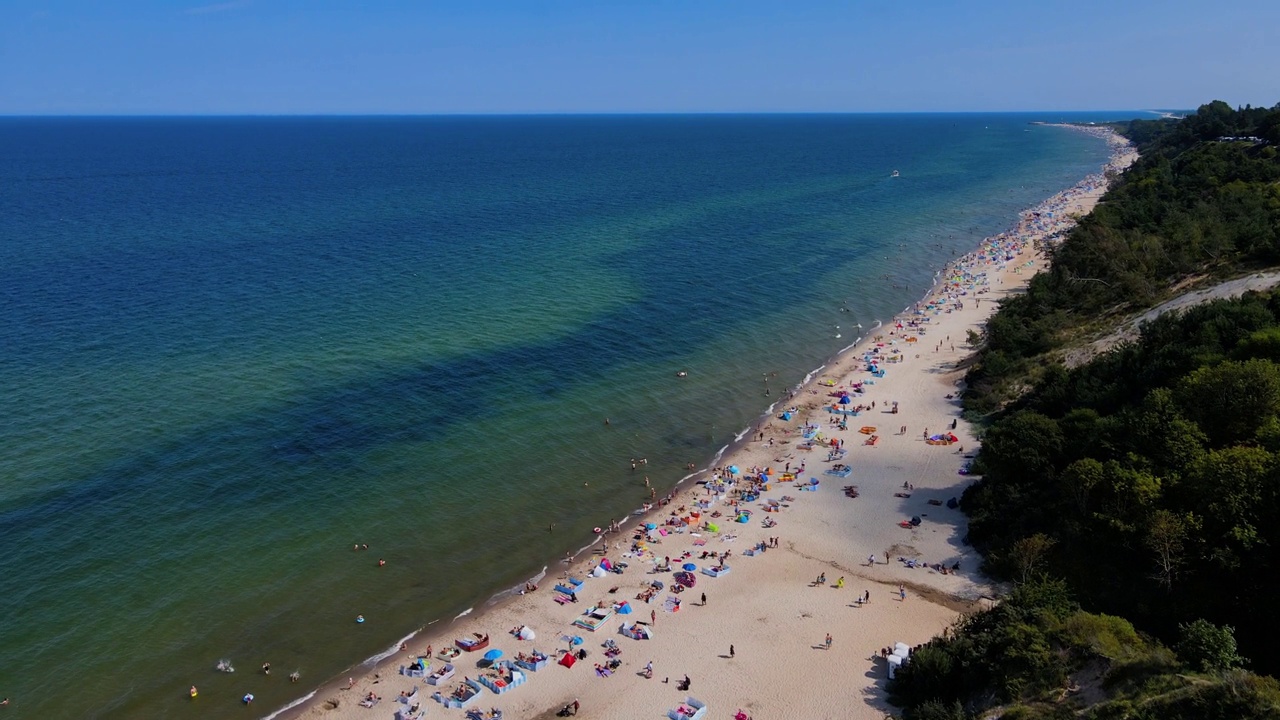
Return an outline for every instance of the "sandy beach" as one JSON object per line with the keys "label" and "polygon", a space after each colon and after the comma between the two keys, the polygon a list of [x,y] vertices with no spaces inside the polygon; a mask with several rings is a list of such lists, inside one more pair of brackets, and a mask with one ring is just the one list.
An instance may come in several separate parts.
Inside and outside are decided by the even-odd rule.
{"label": "sandy beach", "polygon": [[[881,718],[892,709],[883,700],[886,668],[878,650],[899,642],[920,644],[999,593],[977,571],[981,559],[964,542],[965,516],[949,505],[973,479],[962,473],[978,448],[972,429],[958,416],[969,330],[978,332],[1001,298],[1020,291],[1044,262],[1037,245],[1058,236],[1095,205],[1107,182],[1100,172],[1023,213],[1016,226],[949,266],[927,297],[881,327],[837,331],[860,341],[797,388],[773,387],[761,405],[777,402],[769,418],[711,468],[682,483],[665,504],[660,493],[649,515],[633,516],[570,564],[556,563],[534,591],[450,624],[429,628],[377,667],[322,688],[307,703],[276,716],[337,720],[418,716],[464,718],[468,710],[501,709],[507,719],[547,718],[577,699],[580,718],[660,718],[694,699],[707,706],[706,718],[732,718],[739,711],[752,718]],[[465,709],[449,709],[430,697],[439,689],[446,697],[467,679],[480,680],[483,650],[454,658],[455,674],[438,686],[400,672],[431,647],[429,674],[445,665],[439,651],[474,633],[488,634],[505,661],[539,650],[551,661],[499,694],[485,688]],[[633,612],[612,615],[594,632],[572,624],[591,607],[625,602]],[[1109,169],[1120,171],[1137,157],[1124,140],[1100,128],[1072,128],[1104,137],[1114,147]],[[676,595],[674,573],[686,562],[695,563],[695,585]],[[620,624],[651,623],[653,639],[637,640],[620,633]],[[580,578],[575,602],[557,603],[555,585]],[[555,663],[568,650],[587,652],[571,669]],[[604,558],[626,570],[591,577]],[[665,585],[649,599],[638,598],[655,580]],[[511,631],[528,626],[537,637],[519,640]],[[702,571],[722,564],[731,570],[716,578]],[[838,464],[851,468],[847,478],[827,473]],[[380,699],[370,709],[359,704],[370,696]],[[671,572],[653,570],[670,557]],[[596,669],[619,661],[609,676]],[[746,523],[735,520],[742,510],[751,511]],[[606,655],[608,640],[622,652]]]}

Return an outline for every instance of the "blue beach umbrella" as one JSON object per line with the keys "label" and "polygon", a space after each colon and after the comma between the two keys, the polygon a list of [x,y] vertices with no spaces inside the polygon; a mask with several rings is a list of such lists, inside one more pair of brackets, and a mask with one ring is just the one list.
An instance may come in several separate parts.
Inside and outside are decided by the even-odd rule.
{"label": "blue beach umbrella", "polygon": [[728,466],[728,471],[732,474],[736,475],[740,472],[739,467],[735,465]]}
{"label": "blue beach umbrella", "polygon": [[584,640],[581,636],[573,636],[572,641],[571,641],[573,645],[579,645],[583,644]]}
{"label": "blue beach umbrella", "polygon": [[692,572],[697,569],[696,565],[692,563],[687,563],[682,566],[683,570]]}
{"label": "blue beach umbrella", "polygon": [[503,656],[503,651],[499,649],[493,649],[486,652],[483,656],[484,659],[491,662],[497,660]]}
{"label": "blue beach umbrella", "polygon": [[649,530],[652,530],[657,528],[656,524],[654,523],[645,523],[645,528]]}

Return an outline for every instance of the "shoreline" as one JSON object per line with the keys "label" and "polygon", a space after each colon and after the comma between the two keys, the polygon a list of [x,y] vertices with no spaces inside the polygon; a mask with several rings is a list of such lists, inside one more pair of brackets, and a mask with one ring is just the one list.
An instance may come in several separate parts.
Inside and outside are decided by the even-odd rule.
{"label": "shoreline", "polygon": [[[569,626],[574,617],[589,603],[579,603],[581,607],[552,605],[551,577],[583,576],[586,569],[598,564],[601,549],[613,560],[630,554],[614,543],[623,542],[640,522],[658,522],[671,508],[655,503],[653,508],[645,514],[639,509],[621,520],[619,532],[599,536],[572,555],[571,562],[555,561],[530,579],[541,587],[531,594],[519,593],[519,586],[499,591],[475,607],[465,610],[447,621],[444,617],[427,623],[386,650],[360,662],[342,674],[353,674],[354,689],[340,678],[334,678],[296,700],[264,717],[279,720],[288,718],[327,718],[366,717],[356,701],[366,693],[375,691],[385,698],[376,709],[378,713],[393,712],[401,707],[395,701],[395,692],[418,686],[423,707],[436,704],[424,696],[435,688],[425,685],[421,681],[397,674],[397,666],[403,663],[407,655],[416,655],[429,642],[434,649],[447,645],[451,637],[464,636],[473,631],[488,632],[495,638],[491,647],[502,647],[512,653],[536,648],[550,654],[550,649],[563,644],[558,639],[563,632],[587,636],[585,647],[592,651],[591,660],[600,660],[597,644],[605,639],[615,639],[626,652],[622,657],[628,673],[643,664],[651,648],[615,634],[604,633],[593,634]],[[909,327],[909,319],[920,310],[945,297],[954,285],[948,279],[965,274],[961,269],[970,267],[984,251],[1018,242],[1022,246],[1013,257],[1028,261],[1015,264],[1011,260],[987,264],[991,267],[979,273],[982,282],[994,282],[1003,294],[1018,292],[1034,272],[1041,269],[1043,262],[1038,243],[1050,241],[1062,230],[1058,226],[1065,222],[1062,202],[1070,203],[1083,199],[1091,205],[1106,188],[1107,180],[1101,173],[1090,176],[1021,213],[1017,222],[1007,231],[983,240],[978,249],[951,261],[934,278],[934,283],[915,305],[909,305],[886,324],[874,320],[873,327],[859,330],[866,333],[806,374],[805,378],[769,404],[768,409],[715,453],[706,467],[688,473],[674,484],[669,496],[671,507],[688,503],[696,496],[698,487],[717,476],[718,465],[739,465],[761,467],[789,462],[790,459],[819,463],[819,456],[797,458],[792,451],[795,430],[810,421],[826,431],[828,421],[818,384],[839,381],[828,388],[844,387],[867,373],[858,370],[858,357],[872,350],[877,342],[895,334],[900,322]],[[718,605],[723,606],[724,593],[733,587],[740,587],[743,575],[757,575],[755,584],[749,587],[783,590],[782,582],[789,592],[797,565],[830,568],[864,583],[873,583],[877,598],[883,601],[884,588],[896,585],[909,589],[913,599],[926,596],[921,603],[901,603],[914,608],[928,606],[925,610],[912,610],[913,616],[899,634],[919,638],[911,642],[923,642],[943,629],[966,609],[987,596],[987,582],[976,573],[977,555],[956,546],[953,557],[958,551],[961,574],[937,574],[931,570],[923,583],[920,578],[903,576],[890,562],[872,565],[851,557],[866,557],[860,554],[866,547],[876,547],[876,554],[898,554],[900,547],[923,555],[932,551],[934,560],[949,547],[945,542],[940,546],[928,538],[912,538],[910,544],[896,542],[886,545],[869,531],[845,539],[838,531],[823,530],[839,522],[860,529],[847,515],[863,510],[869,501],[836,499],[840,480],[820,473],[817,469],[810,474],[821,478],[820,498],[805,498],[819,493],[796,492],[791,485],[770,492],[774,495],[792,493],[799,498],[779,514],[779,530],[768,530],[786,535],[786,547],[777,546],[793,562],[769,575],[757,573],[765,563],[776,564],[769,559],[779,555],[752,558],[735,557],[733,574],[723,579],[698,575],[698,589],[687,594],[697,595],[707,586],[715,591]],[[540,713],[548,714],[578,695],[587,699],[586,705],[596,710],[591,717],[624,717],[626,713],[618,716],[620,700],[598,697],[604,686],[619,685],[622,681],[640,687],[631,689],[638,697],[657,693],[660,687],[668,697],[664,701],[668,707],[674,707],[685,698],[683,694],[656,680],[616,678],[606,683],[602,678],[591,677],[590,670],[566,670],[553,666],[530,675],[528,686],[518,689],[511,696],[485,693],[475,707],[503,706],[509,717],[541,717]],[[955,385],[955,375],[963,371],[956,369],[970,353],[961,346],[958,360],[954,348],[943,365],[916,371],[909,361],[884,365],[893,381],[915,380],[916,392],[922,389],[923,379],[940,379]],[[868,489],[867,479],[876,473],[863,471],[862,457],[878,452],[881,459],[886,455],[894,456],[897,445],[910,441],[916,436],[911,432],[884,439],[882,447],[850,446],[850,464],[856,469],[851,480]],[[940,317],[938,324],[932,324],[933,317],[928,317],[919,334],[931,342],[934,337],[949,330],[963,336],[964,332],[946,327],[948,324],[956,325],[963,314],[967,324],[972,324],[973,312],[982,309],[976,301],[972,308],[962,307],[953,314],[952,309],[935,315]],[[673,623],[698,625],[705,612],[686,597],[686,607],[673,619],[662,618],[659,638],[647,643],[655,648],[666,645],[667,627]],[[1105,128],[1065,127],[1102,137],[1112,144],[1112,154],[1105,168],[1122,167],[1133,160],[1131,148],[1126,154],[1116,150],[1129,146],[1115,144],[1116,135]],[[629,586],[650,577],[638,578],[642,565],[656,558],[625,557],[632,564],[624,576],[607,575],[609,582]],[[755,519],[741,528],[742,538],[729,548],[734,555],[752,545],[763,530]],[[527,624],[537,630],[539,639],[531,643],[517,641],[509,636],[498,637],[506,626]],[[896,425],[900,420],[917,423],[920,421],[914,402],[904,402],[904,412],[893,420]],[[776,411],[780,405],[795,406],[800,409],[790,422],[779,421]],[[857,398],[889,402],[877,388],[864,387],[867,391]],[[884,466],[884,474],[894,474],[895,480],[911,474],[897,464]],[[944,404],[950,419],[958,419],[959,403],[949,396]],[[478,673],[470,669],[470,658],[465,655],[458,659],[459,675]],[[733,600],[744,600],[744,593],[767,599],[771,594],[757,590],[739,591]],[[931,470],[938,454],[925,450],[924,473]],[[699,691],[695,696],[702,698],[707,684],[715,681],[706,679],[706,673],[700,670]],[[912,388],[894,388],[894,400],[910,397]],[[723,702],[713,703],[713,714],[733,713]],[[462,712],[429,707],[429,715],[439,712],[463,718]],[[859,442],[864,438],[856,432],[842,434],[841,438]],[[1041,213],[1058,211],[1059,217],[1047,224]],[[953,430],[962,438],[973,438],[967,427]],[[336,709],[326,709],[326,701],[335,698],[341,701]],[[631,600],[631,591],[620,591],[615,600]],[[854,614],[863,615],[872,612],[870,602]],[[946,489],[942,474],[937,472],[933,478]],[[671,552],[674,545],[664,545],[658,555]],[[816,538],[808,536],[825,532],[836,537]],[[856,541],[852,556],[845,540]],[[811,578],[815,574],[806,569],[798,577]],[[920,448],[912,445],[903,450],[919,454]],[[637,611],[650,610],[652,606],[637,604]],[[823,613],[842,611],[823,605]],[[678,675],[677,671],[659,671],[659,675]],[[678,537],[667,542],[689,541],[690,537]],[[869,685],[876,685],[882,680],[883,671]],[[678,647],[671,651],[678,655],[689,650]],[[747,650],[750,644],[744,639],[737,644]],[[890,379],[881,379],[879,386],[890,386]],[[822,716],[822,709],[811,709],[813,716]],[[990,311],[976,319],[979,327]],[[924,554],[915,545],[929,545]],[[409,651],[401,650],[401,643],[409,643]],[[736,657],[729,658],[730,663],[744,663]],[[793,523],[795,516],[810,521]],[[767,706],[750,712],[768,712]],[[790,685],[790,680],[780,676],[777,679]],[[612,628],[617,617],[611,619],[607,626]],[[441,687],[452,687],[460,678]],[[964,453],[959,453],[958,462],[963,463]],[[770,443],[755,439],[763,435]],[[896,489],[896,484],[878,489]],[[970,296],[979,301],[987,297]],[[721,549],[720,542],[714,543],[717,550]],[[442,663],[433,659],[433,667]],[[772,440],[783,440],[775,446]],[[968,485],[967,477],[960,486]],[[928,388],[929,392],[936,392],[937,388]],[[802,501],[817,499],[819,503]],[[873,699],[866,700],[874,708]],[[743,703],[743,707],[751,707],[751,703]],[[923,351],[924,348],[913,348],[913,351]],[[871,494],[862,489],[862,496]],[[970,447],[976,449],[976,439]],[[717,502],[712,508],[722,508]],[[881,343],[884,348],[894,345]],[[704,552],[711,544],[702,546]],[[848,647],[846,632],[844,646]],[[778,624],[786,624],[780,617]],[[882,638],[877,643],[893,638]],[[938,378],[929,378],[929,375],[938,375]],[[642,620],[645,613],[636,616]],[[998,276],[987,277],[989,272]],[[691,620],[688,615],[698,616]]]}

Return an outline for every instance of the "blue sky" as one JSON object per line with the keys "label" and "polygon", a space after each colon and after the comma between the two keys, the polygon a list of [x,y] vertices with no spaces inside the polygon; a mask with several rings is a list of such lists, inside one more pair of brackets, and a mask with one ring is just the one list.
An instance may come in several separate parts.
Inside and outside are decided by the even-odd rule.
{"label": "blue sky", "polygon": [[1280,0],[1233,2],[1126,0],[886,0],[833,2],[752,0],[437,1],[429,0],[168,0],[0,0],[0,114],[225,114],[359,113],[979,111],[1186,108],[1214,99],[1270,106],[1280,101]]}

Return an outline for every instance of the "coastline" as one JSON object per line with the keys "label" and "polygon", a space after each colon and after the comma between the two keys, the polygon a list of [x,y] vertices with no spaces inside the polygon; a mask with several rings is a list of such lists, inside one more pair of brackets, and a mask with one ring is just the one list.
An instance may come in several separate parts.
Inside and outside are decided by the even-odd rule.
{"label": "coastline", "polygon": [[[535,593],[503,597],[506,591],[446,622],[434,621],[407,638],[407,652],[395,646],[352,669],[354,688],[338,677],[266,718],[367,718],[357,701],[371,691],[383,697],[376,713],[397,711],[396,695],[415,686],[427,711],[462,718],[462,711],[442,709],[425,696],[436,688],[397,673],[398,667],[430,645],[437,650],[472,632],[487,632],[508,657],[536,648],[552,655],[564,633],[583,635],[591,664],[603,660],[600,643],[611,638],[623,649],[621,673],[611,678],[596,677],[589,667],[546,667],[509,695],[482,694],[474,708],[502,707],[512,717],[541,717],[580,697],[589,717],[635,717],[640,707],[659,715],[691,696],[707,701],[714,715],[728,715],[740,707],[750,715],[777,717],[783,708],[816,717],[883,717],[883,665],[866,659],[878,647],[900,641],[915,644],[932,637],[991,592],[976,570],[980,559],[962,543],[964,519],[960,512],[926,502],[957,497],[969,479],[956,474],[977,445],[953,395],[963,372],[957,368],[970,353],[960,342],[966,330],[981,327],[998,297],[1019,291],[1044,262],[1035,245],[1057,235],[1068,222],[1062,215],[1090,210],[1107,183],[1093,175],[1022,213],[1015,228],[983,241],[981,248],[949,264],[926,296],[875,332],[869,330],[771,404],[759,421],[718,452],[707,468],[691,472],[675,484],[671,505],[624,518],[622,531],[599,537],[576,553],[572,564],[552,563]],[[759,508],[749,524],[719,523],[737,539],[687,533],[663,539],[657,557],[690,550],[733,551],[732,574],[716,579],[701,574],[678,613],[662,613],[660,593],[651,605],[633,599],[639,587],[660,576],[644,574],[655,556],[626,557],[633,527],[643,521],[661,523],[673,507],[689,507],[717,466],[767,467],[807,462],[801,479],[820,478],[818,492],[800,492],[790,483],[773,487],[762,499],[790,495],[797,498],[777,514],[777,528],[761,528]],[[656,638],[637,642],[617,634],[616,615],[595,635],[569,625],[595,598],[631,601],[640,620],[657,609]],[[879,339],[886,373],[852,402],[880,404],[844,431],[831,430],[825,391],[869,379],[861,358]],[[846,442],[854,475],[844,480],[824,475],[823,451],[798,452],[796,431],[808,421]],[[586,576],[604,542],[610,559],[631,564],[625,575],[586,580],[582,604],[561,606],[551,602],[553,577]],[[835,636],[841,663],[866,673],[840,686],[851,691],[808,697],[803,683],[830,670],[832,657],[819,648],[826,632]],[[917,432],[931,425],[941,431],[949,420],[965,451],[927,445]],[[923,315],[917,347],[946,343],[938,349],[893,345],[917,308],[937,308]],[[962,566],[958,575],[904,567],[897,556]],[[744,558],[741,552],[775,533],[782,539],[775,552]],[[852,587],[842,590],[808,585],[818,573],[847,577]],[[507,627],[532,626],[539,638],[528,643],[504,634]],[[979,262],[983,249],[1013,249],[1013,260]],[[465,675],[477,677],[473,658],[463,655],[449,689]],[[857,426],[879,426],[880,444],[865,447]],[[688,674],[697,685],[690,693],[676,692],[675,679]],[[801,411],[787,423],[777,419],[775,409],[795,405]],[[953,289],[979,301],[958,307],[946,297]],[[654,680],[634,675],[649,659],[655,662]],[[895,400],[902,413],[886,419],[880,409]],[[844,498],[840,485],[859,485],[859,498]],[[1108,166],[1123,167],[1134,158],[1114,153]],[[871,592],[872,603],[851,605],[854,593]],[[901,584],[909,593],[903,602],[888,600]],[[917,514],[923,521],[910,530],[897,525]],[[902,362],[890,363],[886,348],[901,350]],[[896,559],[866,565],[867,553]],[[1076,130],[1115,137],[1106,130],[1068,126]],[[693,600],[705,590],[709,597],[705,608]],[[710,510],[726,510],[722,499],[714,498]],[[910,492],[895,493],[903,481],[915,486]],[[856,712],[843,706],[860,699]],[[738,652],[724,657],[731,642]],[[621,588],[610,596],[603,587]]]}

